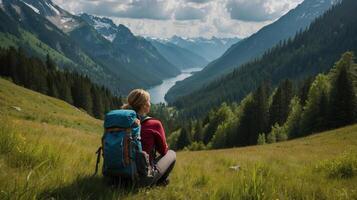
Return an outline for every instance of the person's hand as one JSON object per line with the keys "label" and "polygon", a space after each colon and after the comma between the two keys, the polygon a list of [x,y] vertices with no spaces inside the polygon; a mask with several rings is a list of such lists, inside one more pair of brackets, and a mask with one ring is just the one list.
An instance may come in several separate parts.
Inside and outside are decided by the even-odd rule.
{"label": "person's hand", "polygon": [[140,125],[141,124],[139,119],[135,119],[134,123],[138,125],[139,127]]}

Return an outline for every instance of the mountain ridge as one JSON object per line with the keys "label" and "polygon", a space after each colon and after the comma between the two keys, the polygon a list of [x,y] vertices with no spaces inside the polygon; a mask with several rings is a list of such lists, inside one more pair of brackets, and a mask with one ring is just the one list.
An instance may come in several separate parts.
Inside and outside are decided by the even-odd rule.
{"label": "mountain ridge", "polygon": [[208,64],[202,71],[195,74],[184,81],[180,82],[170,89],[166,96],[167,102],[173,102],[178,97],[187,95],[200,88],[203,87],[221,76],[230,72],[234,69],[251,60],[259,58],[265,51],[282,41],[294,36],[299,30],[303,30],[308,27],[313,20],[338,1],[332,0],[306,0],[273,23],[264,27],[249,37],[233,45],[219,58]]}
{"label": "mountain ridge", "polygon": [[[70,68],[81,73],[87,75],[96,82],[109,88],[117,94],[127,94],[131,89],[139,87],[146,88],[161,83],[163,79],[175,76],[180,73],[178,69],[170,63],[148,42],[134,36],[130,41],[129,39],[126,46],[121,43],[115,45],[104,38],[94,27],[90,25],[78,16],[73,15],[54,4],[49,0],[42,0],[38,1],[30,0],[3,0],[1,10],[0,9],[2,19],[0,23],[0,30],[4,33],[14,34],[22,44],[26,44],[16,29],[21,28],[32,34],[55,51],[65,56],[76,64]],[[33,51],[33,46],[27,46],[28,52]],[[41,58],[45,57],[46,51],[42,51]],[[14,44],[7,38],[5,38],[8,44]],[[136,73],[141,70],[144,73]],[[21,44],[17,42],[17,47]],[[58,64],[63,67],[63,63]],[[26,16],[26,18],[20,18]]]}
{"label": "mountain ridge", "polygon": [[344,0],[325,13],[311,24],[308,30],[297,34],[295,38],[282,43],[266,52],[261,58],[248,63],[228,74],[212,82],[205,87],[179,99],[172,104],[183,109],[186,115],[191,116],[202,114],[202,111],[206,110],[207,106],[217,106],[223,102],[239,101],[246,95],[255,89],[265,81],[268,81],[274,86],[284,79],[290,79],[294,81],[300,81],[310,76],[325,72],[330,69],[342,54],[347,51],[353,51],[357,52],[357,41],[355,36],[357,33],[357,20],[356,13],[352,11],[357,8],[357,3],[352,0]]}

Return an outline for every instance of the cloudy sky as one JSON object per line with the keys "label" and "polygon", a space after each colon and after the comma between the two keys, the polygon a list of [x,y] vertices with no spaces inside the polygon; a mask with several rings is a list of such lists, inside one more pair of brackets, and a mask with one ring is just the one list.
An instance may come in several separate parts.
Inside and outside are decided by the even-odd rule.
{"label": "cloudy sky", "polygon": [[138,35],[162,38],[167,38],[176,35],[184,37],[238,37],[243,38],[248,36],[260,29],[262,27],[272,22],[280,17],[303,1],[304,0],[52,0],[65,9],[75,14],[82,12],[111,18],[116,24],[120,23],[129,27],[134,34]]}

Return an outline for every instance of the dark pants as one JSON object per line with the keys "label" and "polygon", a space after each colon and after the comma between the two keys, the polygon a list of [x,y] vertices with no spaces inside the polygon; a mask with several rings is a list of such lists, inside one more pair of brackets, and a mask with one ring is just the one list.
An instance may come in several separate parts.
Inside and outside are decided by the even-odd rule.
{"label": "dark pants", "polygon": [[[141,187],[152,186],[158,185],[166,181],[175,164],[176,160],[176,154],[174,151],[170,150],[163,156],[161,156],[154,160],[154,168],[152,176],[148,177],[141,177],[139,181],[137,186]],[[132,186],[132,182],[130,178],[114,177],[107,177],[107,183],[111,185],[115,185],[121,187],[128,187]]]}
{"label": "dark pants", "polygon": [[152,185],[157,184],[159,184],[167,179],[175,164],[176,160],[176,153],[172,150],[168,150],[168,151],[165,155],[158,158],[157,161],[154,166],[156,172],[154,174],[154,178],[152,184]]}

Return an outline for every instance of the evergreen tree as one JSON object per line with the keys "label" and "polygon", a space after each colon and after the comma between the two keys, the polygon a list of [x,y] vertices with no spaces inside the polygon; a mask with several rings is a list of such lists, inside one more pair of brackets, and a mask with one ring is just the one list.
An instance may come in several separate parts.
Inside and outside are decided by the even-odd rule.
{"label": "evergreen tree", "polygon": [[291,101],[289,108],[289,114],[285,124],[284,125],[288,138],[294,138],[299,137],[299,127],[301,118],[302,110],[302,104],[301,106],[299,97],[294,97]]}
{"label": "evergreen tree", "polygon": [[193,141],[197,142],[202,141],[202,135],[203,131],[202,126],[202,122],[199,120],[198,119],[195,125],[194,131],[195,131],[193,135]]}
{"label": "evergreen tree", "polygon": [[293,95],[293,89],[291,81],[287,80],[284,80],[279,86],[276,92],[273,97],[272,103],[269,110],[269,118],[270,116],[269,123],[269,127],[270,127],[276,123],[280,125],[282,125],[286,120],[288,116],[290,102]]}
{"label": "evergreen tree", "polygon": [[47,54],[46,57],[46,66],[50,71],[54,71],[56,69],[56,65],[52,59],[51,58],[49,54]]}
{"label": "evergreen tree", "polygon": [[72,86],[72,90],[73,101],[75,106],[81,108],[85,110],[90,114],[92,113],[92,100],[91,96],[90,89],[89,85],[87,83],[84,78],[77,78]]}
{"label": "evergreen tree", "polygon": [[353,68],[354,64],[353,59],[354,57],[352,53],[348,52],[342,56],[341,60],[337,63],[335,67],[332,71],[332,87],[330,96],[331,102],[331,111],[330,116],[331,124],[333,128],[342,126],[356,122],[356,106],[357,108],[356,99],[356,94],[355,89],[353,83],[351,72]]}
{"label": "evergreen tree", "polygon": [[320,102],[318,104],[318,110],[315,127],[317,127],[313,130],[317,131],[321,131],[326,130],[329,128],[328,117],[329,111],[328,113],[329,108],[329,104],[328,97],[325,91],[322,91],[320,98]]}
{"label": "evergreen tree", "polygon": [[95,117],[101,119],[103,119],[104,113],[104,106],[102,100],[102,98],[100,94],[98,89],[94,86],[92,86],[91,90],[91,94],[93,102],[93,110],[92,112]]}
{"label": "evergreen tree", "polygon": [[16,50],[12,47],[11,47],[8,52],[6,60],[7,60],[7,62],[6,64],[8,68],[9,69],[7,73],[12,79],[14,83],[19,84],[19,73],[17,61],[17,55]]}
{"label": "evergreen tree", "polygon": [[252,112],[250,113],[252,116],[252,122],[250,122],[251,126],[251,131],[249,137],[249,144],[256,144],[259,134],[262,133],[268,132],[269,126],[268,122],[269,118],[269,112],[268,114],[269,105],[268,101],[269,93],[269,88],[268,84],[264,84],[259,87],[258,88],[253,97],[254,98],[253,102]]}
{"label": "evergreen tree", "polygon": [[66,72],[65,76],[60,76],[57,78],[56,79],[56,84],[58,88],[59,92],[59,98],[71,104],[73,104],[73,100],[71,92],[72,82],[68,77],[68,72]]}
{"label": "evergreen tree", "polygon": [[210,142],[216,131],[219,125],[226,120],[231,117],[232,117],[233,114],[229,106],[225,103],[223,103],[220,108],[216,111],[215,110],[209,113],[209,123],[203,134],[203,141],[206,146],[209,142]]}
{"label": "evergreen tree", "polygon": [[314,78],[313,77],[309,77],[305,79],[302,83],[299,89],[298,96],[299,94],[300,103],[301,101],[302,106],[305,106],[307,98],[308,98],[309,88],[310,90],[311,85],[314,80]]}
{"label": "evergreen tree", "polygon": [[60,97],[57,86],[55,82],[55,78],[54,80],[55,77],[49,75],[47,78],[48,89],[48,93],[47,93],[48,95],[56,98]]}
{"label": "evergreen tree", "polygon": [[181,130],[180,134],[177,141],[176,146],[177,149],[180,150],[189,145],[190,143],[190,137],[188,131],[186,127],[183,127]]}
{"label": "evergreen tree", "polygon": [[325,109],[320,106],[320,103],[326,101],[322,99],[325,98],[325,94],[329,92],[330,84],[330,83],[327,76],[321,74],[316,77],[316,78],[314,82],[313,82],[309,91],[308,98],[305,105],[301,120],[300,129],[300,134],[298,135],[306,135],[321,130],[321,128],[319,124],[322,120],[328,120],[323,118],[321,119],[320,113],[322,113],[321,109]]}

